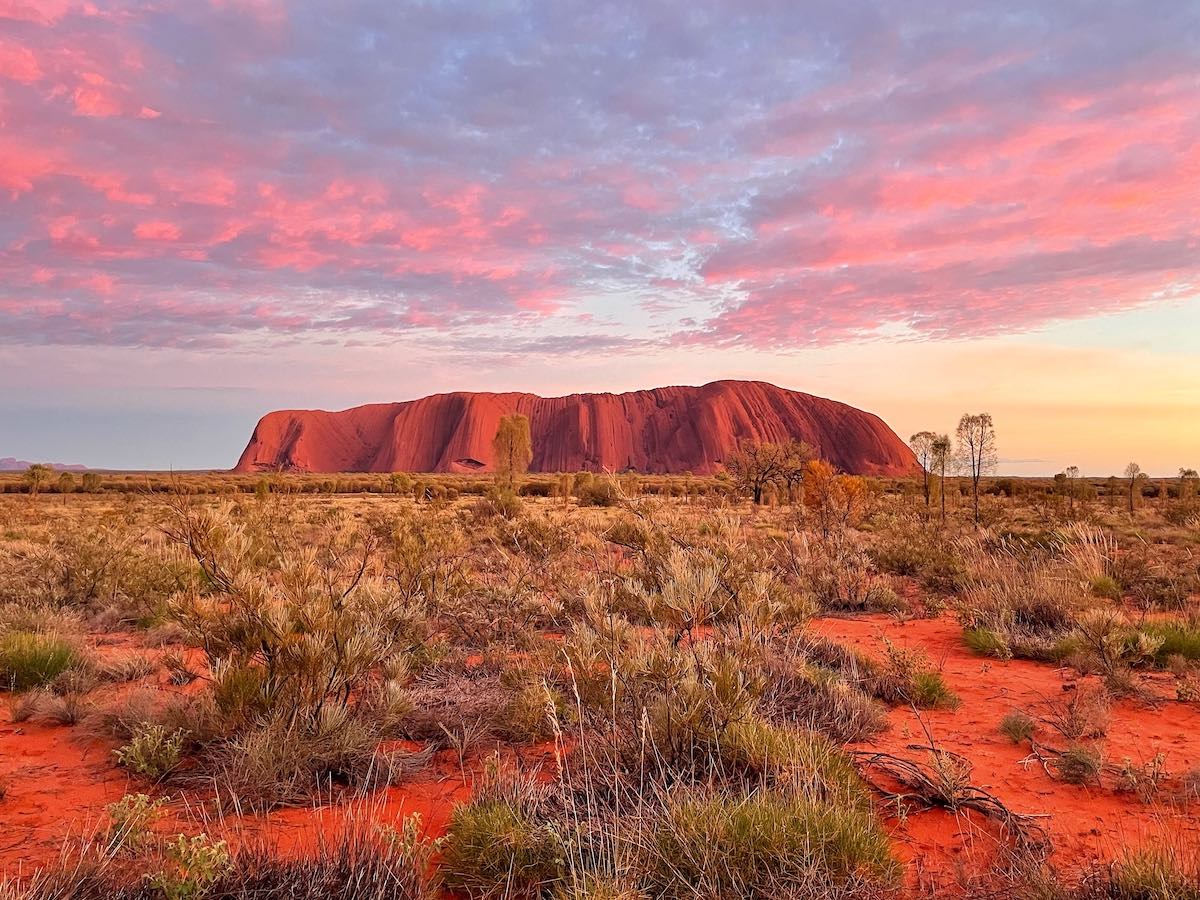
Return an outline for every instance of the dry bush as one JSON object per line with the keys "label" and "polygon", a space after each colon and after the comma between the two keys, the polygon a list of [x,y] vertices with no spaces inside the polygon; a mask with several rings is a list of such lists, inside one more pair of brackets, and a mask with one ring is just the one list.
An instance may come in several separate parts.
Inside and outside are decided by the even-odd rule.
{"label": "dry bush", "polygon": [[163,900],[164,896],[193,900],[437,900],[441,887],[429,864],[437,845],[421,837],[409,818],[401,829],[379,830],[355,820],[331,835],[322,835],[317,844],[298,853],[280,854],[277,848],[249,840],[231,854],[201,836],[189,838],[181,834],[164,846],[143,847],[133,863],[115,847],[86,847],[25,879],[0,881],[0,897],[4,900]]}
{"label": "dry bush", "polygon": [[1068,783],[1082,785],[1092,783],[1098,783],[1103,767],[1102,757],[1096,749],[1083,745],[1073,744],[1056,756],[1050,764],[1062,780]]}
{"label": "dry bush", "polygon": [[880,571],[896,575],[917,578],[925,589],[943,594],[953,594],[963,586],[966,573],[965,565],[958,545],[949,540],[945,530],[923,516],[890,516],[875,525],[868,555]]}
{"label": "dry bush", "polygon": [[1005,546],[996,551],[976,547],[968,556],[968,573],[965,587],[957,603],[957,614],[964,627],[964,639],[973,649],[1003,658],[1016,656],[1056,662],[1073,650],[1076,613],[1081,597],[1077,582],[1042,555],[1024,556]]}
{"label": "dry bush", "polygon": [[797,586],[811,594],[822,609],[828,611],[861,612],[869,611],[890,612],[904,609],[908,606],[894,591],[888,579],[876,572],[872,565],[865,538],[859,532],[834,530],[821,535],[800,532],[781,548],[781,567],[791,575]]}
{"label": "dry bush", "polygon": [[393,766],[376,758],[377,743],[395,731],[408,705],[400,686],[412,649],[428,636],[425,609],[417,597],[397,595],[373,569],[379,537],[356,521],[330,517],[316,535],[306,534],[269,506],[239,520],[227,509],[200,508],[178,499],[169,505],[168,536],[190,552],[209,588],[181,593],[171,600],[171,614],[205,650],[212,675],[211,696],[223,736],[206,750],[204,768],[216,774],[230,792],[260,804],[295,802],[298,790],[310,791],[323,782],[359,785]]}
{"label": "dry bush", "polygon": [[1060,698],[1043,701],[1043,720],[1070,741],[1077,741],[1084,738],[1103,737],[1107,732],[1111,719],[1111,704],[1104,688],[1098,684],[1084,683],[1069,691],[1065,691]]}

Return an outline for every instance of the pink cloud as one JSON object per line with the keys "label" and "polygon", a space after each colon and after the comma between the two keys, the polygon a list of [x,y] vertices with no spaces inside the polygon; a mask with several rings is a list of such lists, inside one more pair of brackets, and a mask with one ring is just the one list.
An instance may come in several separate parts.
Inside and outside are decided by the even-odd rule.
{"label": "pink cloud", "polygon": [[134,236],[141,240],[154,241],[178,241],[181,235],[179,227],[173,223],[162,221],[150,221],[137,224],[134,229]]}
{"label": "pink cloud", "polygon": [[4,78],[24,84],[31,84],[42,78],[43,72],[34,53],[28,48],[7,40],[0,40],[0,78]]}
{"label": "pink cloud", "polygon": [[0,213],[6,226],[0,271],[7,295],[47,314],[0,317],[5,340],[177,344],[314,331],[533,328],[605,305],[620,328],[644,329],[644,309],[688,324],[678,341],[778,348],[851,339],[893,329],[931,338],[1031,328],[1046,322],[1136,306],[1200,281],[1194,187],[1200,180],[1200,64],[1194,50],[1200,19],[1182,6],[1148,18],[1104,2],[1100,13],[1017,0],[1017,14],[983,4],[974,14],[924,2],[856,11],[845,4],[779,5],[747,19],[718,4],[704,16],[649,15],[632,3],[602,21],[477,9],[459,16],[363,0],[334,15],[319,4],[242,1],[88,4],[0,2],[6,33],[0,41]]}

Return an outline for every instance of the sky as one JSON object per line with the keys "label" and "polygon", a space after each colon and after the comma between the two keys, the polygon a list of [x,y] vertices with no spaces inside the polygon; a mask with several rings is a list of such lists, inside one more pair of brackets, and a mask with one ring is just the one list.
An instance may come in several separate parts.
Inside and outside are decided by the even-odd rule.
{"label": "sky", "polygon": [[1048,475],[1069,465],[1106,476],[1133,460],[1160,476],[1200,462],[1200,2],[1104,0],[742,0],[738,2],[460,2],[224,0],[0,0],[0,456],[135,469],[231,467],[260,415],[274,408],[340,408],[452,390],[527,390],[546,395],[752,378],[845,401],[881,415],[902,437],[923,429],[951,432],[963,411],[993,413],[1003,472]]}

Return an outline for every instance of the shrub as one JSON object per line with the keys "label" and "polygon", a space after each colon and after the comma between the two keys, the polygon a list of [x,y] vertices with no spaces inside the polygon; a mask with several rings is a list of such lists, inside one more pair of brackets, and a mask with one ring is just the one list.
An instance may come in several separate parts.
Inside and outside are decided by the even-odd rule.
{"label": "shrub", "polygon": [[1046,701],[1046,721],[1069,740],[1074,741],[1091,737],[1101,737],[1106,734],[1111,718],[1111,705],[1104,687],[1093,684],[1086,684],[1066,693],[1060,700]]}
{"label": "shrub", "polygon": [[437,843],[419,838],[410,827],[411,816],[398,834],[394,829],[371,830],[356,818],[334,836],[321,836],[314,846],[283,854],[271,842],[247,841],[222,864],[222,851],[210,841],[184,838],[185,847],[177,839],[167,850],[167,868],[141,880],[131,879],[130,862],[107,854],[89,854],[43,868],[18,882],[0,881],[0,896],[6,900],[162,900],[166,897],[198,897],[204,900],[438,900],[440,894],[435,874],[428,869],[429,856]]}
{"label": "shrub", "polygon": [[650,827],[650,833],[645,839],[645,881],[651,895],[663,899],[705,897],[774,898],[815,881],[846,881],[856,877],[874,878],[886,883],[894,882],[899,871],[885,833],[870,814],[857,807],[815,802],[798,791],[766,788],[740,798],[688,791],[667,797],[665,811]]}
{"label": "shrub", "polygon": [[205,895],[210,885],[230,869],[233,864],[225,841],[212,841],[204,833],[190,837],[181,834],[165,848],[165,856],[169,866],[151,877],[150,884],[162,893],[166,900],[194,900]]}
{"label": "shrub", "polygon": [[818,734],[774,725],[752,716],[725,729],[713,751],[721,756],[724,770],[729,773],[748,774],[754,782],[773,784],[785,783],[802,788],[808,796],[864,809],[869,806],[869,799],[864,785],[848,758],[827,739]]}
{"label": "shrub", "polygon": [[152,838],[152,826],[161,818],[163,809],[168,798],[152,799],[143,793],[125,795],[121,800],[107,806],[107,810],[111,822],[108,834],[108,852],[115,852],[126,850],[135,852],[141,850]]}
{"label": "shrub", "polygon": [[483,797],[455,809],[442,855],[441,872],[448,887],[466,892],[471,897],[537,898],[562,879],[565,863],[565,848],[558,834],[549,824],[535,820],[532,810],[506,797]]}
{"label": "shrub", "polygon": [[493,487],[473,505],[473,511],[476,518],[480,520],[485,520],[494,518],[513,519],[519,515],[523,507],[523,502],[516,492],[510,488]]}
{"label": "shrub", "polygon": [[1100,598],[1114,600],[1120,600],[1122,596],[1122,589],[1120,584],[1114,577],[1107,575],[1097,575],[1091,579],[1090,588],[1093,595]]}
{"label": "shrub", "polygon": [[398,782],[426,765],[432,749],[409,751],[400,749],[384,752],[378,748],[387,724],[349,717],[333,709],[314,725],[288,723],[284,718],[271,718],[216,744],[202,763],[220,789],[237,801],[258,810],[302,803],[316,791],[335,784],[358,790],[370,790]]}
{"label": "shrub", "polygon": [[1012,710],[1003,717],[999,725],[1000,732],[1006,736],[1015,744],[1031,739],[1037,729],[1037,723],[1029,714],[1021,710]]}
{"label": "shrub", "polygon": [[617,505],[620,500],[619,488],[614,480],[607,478],[595,478],[581,485],[577,482],[575,493],[581,506],[610,507]]}
{"label": "shrub", "polygon": [[80,694],[74,691],[58,695],[47,696],[40,706],[40,712],[47,719],[59,725],[68,726],[74,726],[83,720],[92,709],[91,704]]}
{"label": "shrub", "polygon": [[559,885],[554,891],[553,900],[650,900],[649,896],[636,885],[618,877],[583,872],[566,883]]}
{"label": "shrub", "polygon": [[1098,782],[1102,766],[1101,756],[1095,749],[1076,744],[1068,747],[1051,763],[1062,780],[1072,784],[1085,784]]}
{"label": "shrub", "polygon": [[16,691],[22,691],[48,684],[56,679],[77,662],[77,652],[71,643],[55,635],[16,631],[0,635],[0,685]]}
{"label": "shrub", "polygon": [[173,731],[161,724],[146,724],[136,728],[129,743],[113,752],[117,762],[137,774],[156,780],[163,778],[176,768],[181,760],[186,733],[178,729]]}
{"label": "shrub", "polygon": [[861,741],[887,729],[886,711],[879,702],[835,672],[815,666],[800,664],[791,666],[780,665],[770,668],[766,690],[762,700],[762,707],[767,717],[775,721],[785,721],[826,735],[839,742]]}
{"label": "shrub", "polygon": [[1001,634],[991,629],[982,627],[965,628],[963,632],[963,639],[968,648],[977,653],[993,656],[1003,660],[1012,659],[1013,653],[1006,638]]}
{"label": "shrub", "polygon": [[1159,621],[1145,623],[1140,627],[1141,632],[1161,642],[1155,653],[1155,659],[1158,665],[1164,666],[1171,657],[1176,656],[1188,660],[1200,660],[1200,628],[1183,621]]}
{"label": "shrub", "polygon": [[1129,853],[1110,867],[1102,881],[1106,881],[1103,897],[1113,900],[1200,900],[1200,866],[1194,855],[1182,854],[1170,848],[1152,848]]}
{"label": "shrub", "polygon": [[537,742],[551,739],[554,734],[554,721],[563,722],[570,717],[570,708],[561,693],[556,689],[539,682],[529,682],[519,686],[504,705],[498,724],[501,735],[511,740],[522,742]]}
{"label": "shrub", "polygon": [[923,671],[915,674],[912,682],[911,695],[912,701],[917,707],[925,709],[939,708],[954,709],[958,707],[961,701],[957,695],[945,682],[941,673],[934,671]]}

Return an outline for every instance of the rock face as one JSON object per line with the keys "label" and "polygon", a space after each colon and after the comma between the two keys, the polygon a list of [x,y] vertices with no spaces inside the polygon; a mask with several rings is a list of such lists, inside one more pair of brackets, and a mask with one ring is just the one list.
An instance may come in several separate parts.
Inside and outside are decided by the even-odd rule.
{"label": "rock face", "polygon": [[878,417],[841,403],[759,382],[719,381],[700,387],[670,387],[619,394],[578,394],[550,399],[523,393],[448,393],[407,402],[366,405],[342,411],[276,411],[262,417],[234,471],[244,472],[285,470],[311,472],[488,472],[492,462],[491,444],[502,416],[516,412],[529,417],[533,448],[532,472],[633,471],[644,473],[714,473],[740,441],[773,442],[795,438],[806,441],[837,467],[852,474],[905,475],[918,471],[915,458],[903,441]]}

